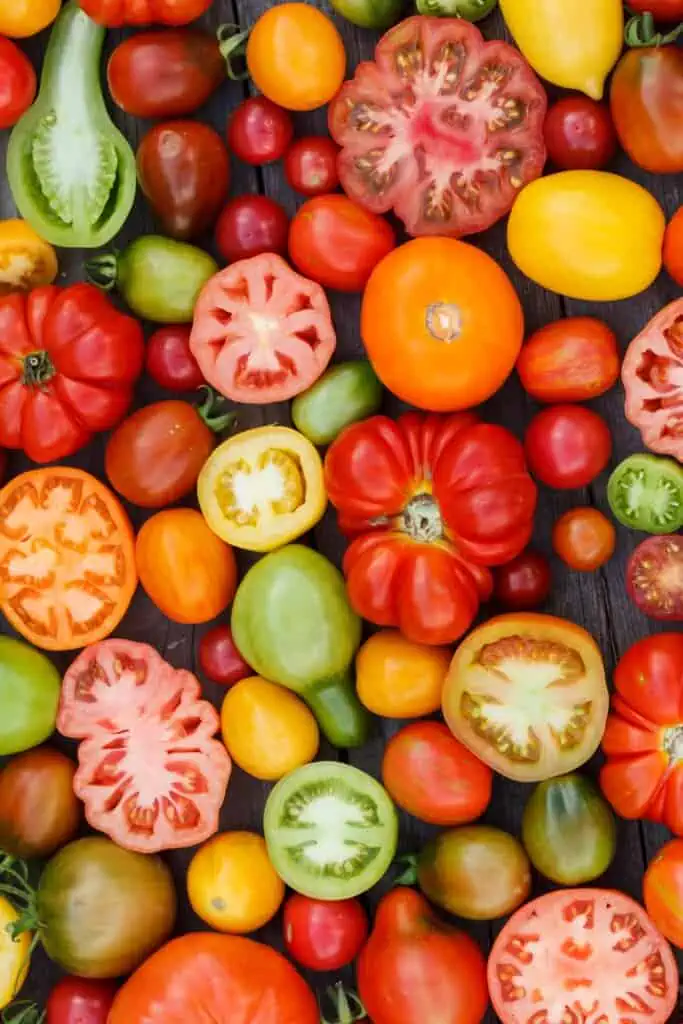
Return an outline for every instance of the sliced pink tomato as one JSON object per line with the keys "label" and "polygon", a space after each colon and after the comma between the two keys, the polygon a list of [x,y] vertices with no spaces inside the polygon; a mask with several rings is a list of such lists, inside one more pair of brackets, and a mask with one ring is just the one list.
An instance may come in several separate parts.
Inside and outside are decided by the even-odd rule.
{"label": "sliced pink tomato", "polygon": [[661,310],[629,345],[622,367],[622,377],[626,398],[625,411],[627,419],[640,430],[644,443],[653,451],[674,456],[683,462],[683,299],[678,299]]}

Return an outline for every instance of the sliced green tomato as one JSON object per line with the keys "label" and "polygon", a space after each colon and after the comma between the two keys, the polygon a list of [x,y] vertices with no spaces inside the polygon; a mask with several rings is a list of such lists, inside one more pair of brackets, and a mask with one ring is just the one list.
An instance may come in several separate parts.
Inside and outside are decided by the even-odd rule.
{"label": "sliced green tomato", "polygon": [[276,785],[265,804],[264,831],[270,857],[277,872],[292,889],[309,897],[327,900],[342,900],[356,896],[368,890],[382,878],[394,858],[398,837],[398,819],[395,807],[384,788],[365,772],[340,762],[315,762],[291,772]]}
{"label": "sliced green tomato", "polygon": [[675,460],[648,454],[639,454],[628,457],[619,464],[609,479],[607,494],[611,510],[619,522],[628,527],[653,534],[673,533],[683,527],[683,469]]}

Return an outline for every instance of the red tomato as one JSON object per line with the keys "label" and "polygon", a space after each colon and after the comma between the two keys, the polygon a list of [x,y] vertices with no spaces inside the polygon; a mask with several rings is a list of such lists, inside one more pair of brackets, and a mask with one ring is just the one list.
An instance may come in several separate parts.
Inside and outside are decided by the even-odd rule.
{"label": "red tomato", "polygon": [[36,94],[37,80],[34,68],[29,59],[17,45],[7,38],[0,37],[0,129],[13,127],[33,102]]}
{"label": "red tomato", "polygon": [[554,549],[558,555],[570,568],[580,571],[594,571],[608,561],[614,553],[616,545],[616,531],[611,521],[599,510],[589,507],[582,507],[569,510],[558,519],[553,528],[552,540]]}
{"label": "red tomato", "polygon": [[397,626],[412,642],[442,645],[458,639],[472,623],[481,601],[491,597],[492,579],[488,566],[505,563],[521,551],[530,540],[537,490],[527,472],[521,444],[504,428],[480,422],[468,412],[449,416],[408,413],[395,422],[381,415],[347,427],[329,448],[325,460],[325,481],[330,502],[337,508],[340,528],[352,540],[343,560],[350,602],[361,616],[381,626]]}
{"label": "red tomato", "polygon": [[336,971],[351,963],[357,957],[365,943],[368,933],[368,918],[361,904],[356,898],[330,902],[295,894],[287,900],[284,909],[283,925],[285,948],[289,955],[304,967],[318,971]]}
{"label": "red tomato", "polygon": [[210,630],[202,636],[199,648],[199,662],[201,670],[212,682],[230,686],[245,678],[249,677],[255,674],[252,668],[244,661],[233,640],[231,629],[227,626],[219,625]]}
{"label": "red tomato", "polygon": [[678,299],[661,310],[629,345],[622,366],[622,379],[626,395],[625,410],[626,418],[640,430],[645,445],[655,452],[671,455],[683,462],[683,299]]}
{"label": "red tomato", "polygon": [[46,1024],[107,1024],[108,1017],[116,992],[116,986],[111,982],[72,977],[63,977],[53,988],[48,998],[46,1008],[47,1015]]}
{"label": "red tomato", "polygon": [[283,207],[269,197],[255,194],[247,194],[230,200],[219,217],[216,227],[216,246],[227,263],[231,263],[266,253],[274,253],[285,256],[287,252],[289,219]]}
{"label": "red tomato", "polygon": [[606,323],[590,317],[570,317],[549,324],[532,334],[525,344],[517,361],[517,370],[524,389],[538,401],[550,403],[582,401],[594,398],[608,391],[618,380],[621,362],[616,336]]}
{"label": "red tomato", "polygon": [[393,228],[381,217],[369,212],[346,197],[337,194],[311,198],[299,209],[291,223],[289,234],[289,250],[292,261],[301,272],[327,288],[347,292],[361,292],[375,267],[394,248],[396,240]]}
{"label": "red tomato", "polygon": [[652,618],[665,621],[683,621],[683,541],[680,536],[658,536],[644,540],[634,551],[627,566],[627,587],[629,595],[642,612]]}
{"label": "red tomato", "polygon": [[482,815],[491,800],[493,771],[457,740],[443,723],[432,721],[411,723],[401,729],[386,745],[382,766],[382,779],[387,790],[400,807],[421,821],[442,826],[454,826],[473,821]]}
{"label": "red tomato", "polygon": [[620,143],[635,164],[653,173],[663,174],[683,172],[683,140],[678,129],[683,113],[683,52],[675,45],[657,45],[653,34],[653,45],[628,49],[618,63],[612,77],[610,99],[612,116]]}
{"label": "red tomato", "polygon": [[170,325],[159,329],[152,334],[148,341],[146,351],[146,369],[149,374],[160,386],[173,391],[185,391],[194,390],[202,386],[205,382],[198,365],[189,347],[191,329],[190,325]]}
{"label": "red tomato", "polygon": [[629,0],[628,5],[629,10],[638,13],[651,12],[656,20],[666,22],[676,22],[683,19],[683,0]]}
{"label": "red tomato", "polygon": [[668,940],[678,947],[683,949],[683,840],[677,839],[664,845],[649,865],[644,877],[643,884],[644,900],[647,911],[656,926]]}
{"label": "red tomato", "polygon": [[251,165],[263,165],[280,159],[285,153],[293,137],[293,125],[291,114],[262,95],[245,99],[233,112],[228,123],[227,136],[229,148],[238,158]]}
{"label": "red tomato", "polygon": [[508,608],[522,611],[536,608],[546,600],[551,590],[552,576],[548,559],[542,554],[530,548],[528,548],[512,560],[499,568],[494,572],[494,593],[497,599]]}
{"label": "red tomato", "polygon": [[562,98],[549,109],[545,122],[544,135],[549,158],[559,170],[586,169],[601,169],[607,166],[616,154],[617,139],[609,108],[606,104],[598,102],[585,96],[576,94]]}
{"label": "red tomato", "polygon": [[508,921],[495,941],[488,963],[488,984],[494,1009],[503,1024],[517,1024],[534,1019],[550,1021],[559,1006],[567,1004],[568,997],[586,1020],[626,1022],[633,1006],[648,1019],[648,1024],[665,1024],[678,1002],[678,970],[671,950],[640,905],[626,895],[614,891],[585,888],[551,892],[521,907]]}
{"label": "red tomato", "polygon": [[236,263],[215,275],[204,287],[196,304],[190,345],[205,377],[220,393],[238,402],[256,404],[285,401],[311,386],[327,367],[336,347],[336,336],[327,299],[320,285],[297,274],[276,254],[264,254]]}
{"label": "red tomato", "polygon": [[[365,62],[358,66],[354,79],[345,83],[329,108],[330,133],[343,149],[339,159],[339,176],[344,189],[350,197],[377,214],[394,209],[412,235],[431,234],[461,236],[484,230],[508,213],[521,187],[541,175],[546,157],[543,130],[547,101],[544,89],[518,50],[499,40],[485,43],[479,29],[465,20],[417,17],[407,19],[384,34],[376,49],[375,64]],[[450,117],[452,97],[458,95],[458,113]]]}
{"label": "red tomato", "polygon": [[534,417],[527,430],[525,438],[525,450],[531,472],[543,483],[555,489],[573,489],[587,486],[605,469],[611,456],[612,442],[609,428],[603,418],[591,410],[580,406],[558,405],[543,410]]}
{"label": "red tomato", "polygon": [[663,260],[665,268],[676,283],[683,286],[683,207],[679,207],[667,226],[664,240],[663,253]]}
{"label": "red tomato", "polygon": [[173,26],[185,25],[201,16],[210,6],[213,0],[78,0],[81,7],[92,19],[110,28],[126,25],[144,25],[152,23]]}
{"label": "red tomato", "polygon": [[333,192],[339,184],[337,165],[339,149],[335,142],[327,136],[310,136],[295,140],[289,148],[284,159],[284,168],[286,179],[292,189],[306,196],[315,196]]}
{"label": "red tomato", "polygon": [[213,706],[201,699],[200,681],[190,672],[173,668],[149,645],[113,638],[86,648],[69,667],[63,680],[57,727],[63,736],[82,741],[78,749],[79,767],[74,780],[74,792],[84,804],[87,823],[109,836],[121,847],[143,853],[193,846],[215,834],[232,766],[224,745],[212,738],[219,728],[219,717]]}

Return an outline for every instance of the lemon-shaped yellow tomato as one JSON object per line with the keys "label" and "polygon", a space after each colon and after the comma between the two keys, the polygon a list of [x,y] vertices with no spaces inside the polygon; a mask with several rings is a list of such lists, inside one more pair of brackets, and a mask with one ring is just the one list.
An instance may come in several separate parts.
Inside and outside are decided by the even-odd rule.
{"label": "lemon-shaped yellow tomato", "polygon": [[586,5],[577,0],[499,0],[504,17],[517,45],[534,69],[545,79],[564,88],[580,90],[596,100],[602,97],[606,78],[619,56],[623,47],[624,15],[622,0],[592,0]]}
{"label": "lemon-shaped yellow tomato", "polygon": [[653,196],[636,183],[616,175],[597,171],[567,171],[536,180],[520,193],[511,212],[508,225],[508,247],[513,260],[527,276],[543,287],[571,298],[592,301],[614,301],[635,295],[650,286],[660,271],[665,223],[664,214]]}
{"label": "lemon-shaped yellow tomato", "polygon": [[8,1006],[16,997],[26,978],[30,964],[30,951],[32,936],[30,932],[23,932],[15,942],[7,932],[8,926],[14,924],[20,916],[6,898],[0,897],[0,1011]]}
{"label": "lemon-shaped yellow tomato", "polygon": [[231,688],[224,700],[221,717],[223,740],[231,756],[238,766],[250,775],[265,781],[276,781],[294,769],[311,761],[316,755],[319,745],[319,729],[315,718],[307,706],[293,692],[254,675],[239,682]]}

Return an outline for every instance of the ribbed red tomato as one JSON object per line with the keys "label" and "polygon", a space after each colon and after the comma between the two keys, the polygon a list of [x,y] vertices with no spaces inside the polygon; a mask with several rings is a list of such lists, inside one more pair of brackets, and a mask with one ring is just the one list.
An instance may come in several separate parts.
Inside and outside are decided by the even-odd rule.
{"label": "ribbed red tomato", "polygon": [[213,0],[78,0],[81,7],[92,19],[109,28],[114,28],[126,25],[144,25],[152,23],[173,26],[185,25],[198,18],[207,11]]}

